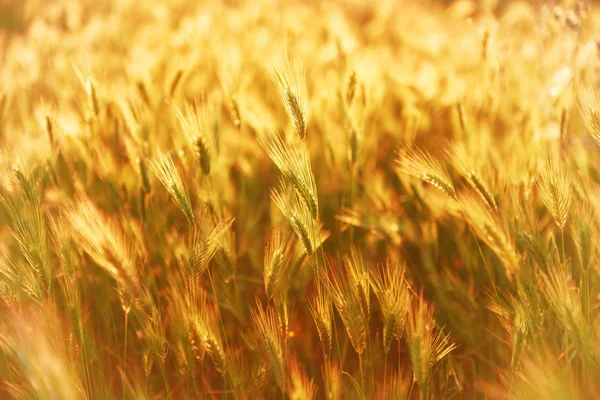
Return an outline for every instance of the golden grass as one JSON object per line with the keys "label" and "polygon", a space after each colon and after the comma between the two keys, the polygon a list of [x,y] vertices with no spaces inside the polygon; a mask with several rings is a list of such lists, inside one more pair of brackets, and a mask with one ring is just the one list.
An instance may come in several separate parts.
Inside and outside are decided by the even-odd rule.
{"label": "golden grass", "polygon": [[132,1],[6,0],[0,8],[0,399],[458,399],[600,398],[600,263],[600,116],[598,31],[600,12],[590,1],[359,0],[210,0]]}

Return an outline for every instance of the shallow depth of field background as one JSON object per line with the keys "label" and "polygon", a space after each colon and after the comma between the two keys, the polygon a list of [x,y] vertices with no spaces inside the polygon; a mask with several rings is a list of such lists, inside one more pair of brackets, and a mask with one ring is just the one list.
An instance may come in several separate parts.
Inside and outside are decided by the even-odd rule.
{"label": "shallow depth of field background", "polygon": [[593,1],[318,1],[0,0],[0,399],[594,399],[600,397],[599,233],[600,221],[600,124],[598,11]]}

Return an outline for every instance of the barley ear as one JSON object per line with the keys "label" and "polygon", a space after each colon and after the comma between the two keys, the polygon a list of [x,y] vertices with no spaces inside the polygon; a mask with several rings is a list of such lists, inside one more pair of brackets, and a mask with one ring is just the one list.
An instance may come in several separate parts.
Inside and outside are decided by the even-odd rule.
{"label": "barley ear", "polygon": [[309,300],[309,309],[315,323],[320,341],[325,357],[329,357],[332,349],[332,310],[331,301],[327,293],[323,291],[319,294],[317,290],[313,290],[310,295]]}
{"label": "barley ear", "polygon": [[265,311],[257,299],[257,306],[255,310],[251,310],[252,323],[258,334],[259,339],[264,352],[268,360],[278,386],[281,390],[285,392],[287,371],[283,348],[284,348],[284,341],[277,314],[274,308],[269,305]]}
{"label": "barley ear", "polygon": [[172,157],[166,153],[162,153],[159,149],[157,157],[151,162],[151,168],[152,170],[167,190],[175,203],[181,210],[191,224],[194,224],[194,218],[192,204],[183,180],[173,161]]}
{"label": "barley ear", "polygon": [[370,281],[381,308],[384,317],[383,336],[384,350],[386,354],[389,352],[393,338],[400,338],[405,322],[406,313],[410,304],[410,293],[404,278],[406,265],[394,263],[388,259],[385,264],[381,265],[377,271],[371,273]]}
{"label": "barley ear", "polygon": [[167,82],[165,91],[166,93],[166,97],[169,101],[173,96],[178,88],[183,76],[183,69],[177,69],[173,75],[171,76]]}
{"label": "barley ear", "polygon": [[339,261],[327,255],[326,259],[327,271],[323,272],[323,280],[329,293],[346,329],[352,345],[357,354],[362,354],[366,348],[367,342],[367,322],[358,292],[353,284],[352,279],[342,266]]}
{"label": "barley ear", "polygon": [[591,82],[587,79],[583,79],[576,82],[576,90],[579,109],[584,123],[592,138],[600,145],[600,98],[597,92],[594,88]]}
{"label": "barley ear", "polygon": [[189,246],[189,264],[187,274],[188,278],[196,279],[204,273],[209,266],[209,264],[217,252],[221,247],[221,241],[223,237],[232,224],[233,220],[228,222],[219,220],[209,214],[207,209],[203,212],[196,215],[195,220],[199,223],[194,224]]}
{"label": "barley ear", "polygon": [[304,206],[300,200],[296,192],[282,182],[280,189],[272,189],[271,197],[277,206],[286,218],[288,222],[302,244],[307,255],[311,255],[316,248],[315,235],[313,228],[314,223],[309,212]]}
{"label": "barley ear", "polygon": [[513,278],[519,268],[519,262],[512,239],[507,229],[498,215],[494,213],[481,199],[473,195],[467,194],[459,196],[458,203],[466,222],[471,226],[473,233],[491,248],[502,262],[505,268],[505,272],[509,280]]}
{"label": "barley ear", "polygon": [[455,144],[448,153],[449,155],[451,164],[467,181],[470,186],[475,190],[492,211],[497,212],[498,208],[495,198],[488,185],[476,166],[474,161],[463,144]]}
{"label": "barley ear", "polygon": [[295,59],[290,59],[284,56],[278,56],[269,67],[270,72],[280,98],[292,123],[295,132],[298,137],[303,140],[306,136],[307,122],[307,92],[303,69],[299,61]]}
{"label": "barley ear", "polygon": [[185,136],[189,142],[192,148],[203,173],[209,176],[213,159],[213,138],[211,138],[214,130],[211,124],[215,118],[211,108],[209,111],[209,106],[196,100],[194,104],[185,104],[183,110],[173,103],[173,109],[179,122]]}
{"label": "barley ear", "polygon": [[270,238],[265,247],[263,274],[266,294],[269,300],[275,295],[276,291],[293,256],[294,242],[292,235],[284,235],[280,228],[275,228],[272,233]]}
{"label": "barley ear", "polygon": [[46,134],[51,145],[54,145],[55,139],[54,125],[52,121],[51,116],[47,113],[44,117],[43,123],[44,131]]}
{"label": "barley ear", "polygon": [[295,357],[291,357],[289,362],[290,388],[289,399],[308,400],[312,400],[316,397],[317,387],[313,379],[308,379],[307,375],[302,369],[298,361]]}
{"label": "barley ear", "polygon": [[351,106],[355,97],[356,91],[357,81],[356,72],[352,71],[348,78],[346,88],[346,98],[345,96],[347,106]]}
{"label": "barley ear", "polygon": [[92,118],[97,118],[99,114],[99,106],[97,94],[96,85],[91,77],[87,77],[85,83],[85,89],[87,96],[88,103],[88,107],[90,114]]}
{"label": "barley ear", "polygon": [[210,173],[211,167],[211,152],[208,144],[206,139],[203,136],[197,135],[193,141],[194,150],[196,155],[199,160],[201,168],[204,174],[207,175]]}
{"label": "barley ear", "polygon": [[551,214],[558,228],[562,231],[566,225],[571,201],[571,186],[570,177],[562,161],[557,158],[547,159],[546,166],[542,173],[539,189],[540,196],[543,202]]}
{"label": "barley ear", "polygon": [[412,149],[407,151],[400,151],[397,160],[397,172],[412,176],[432,185],[441,190],[451,197],[456,197],[454,185],[447,171],[440,162],[434,159],[428,152],[416,149]]}
{"label": "barley ear", "polygon": [[318,219],[318,198],[315,178],[311,166],[310,157],[304,143],[298,143],[298,141],[291,140],[288,144],[278,132],[269,136],[269,141],[265,144],[261,143],[266,150],[269,156],[276,165],[288,182],[292,184],[314,220]]}
{"label": "barley ear", "polygon": [[0,92],[0,121],[1,121],[4,115],[7,108],[8,101],[8,97],[6,93],[4,92]]}
{"label": "barley ear", "polygon": [[354,246],[352,247],[350,253],[344,256],[343,261],[358,297],[366,320],[369,321],[371,307],[370,302],[370,291],[369,272],[368,267],[363,257]]}
{"label": "barley ear", "polygon": [[431,391],[433,370],[436,364],[446,357],[452,351],[457,347],[452,342],[449,334],[445,334],[442,328],[437,327],[430,308],[422,296],[419,296],[409,310],[407,321],[407,335],[406,342],[409,350],[410,358],[413,369],[414,380],[419,384],[419,388],[424,399],[429,398]]}

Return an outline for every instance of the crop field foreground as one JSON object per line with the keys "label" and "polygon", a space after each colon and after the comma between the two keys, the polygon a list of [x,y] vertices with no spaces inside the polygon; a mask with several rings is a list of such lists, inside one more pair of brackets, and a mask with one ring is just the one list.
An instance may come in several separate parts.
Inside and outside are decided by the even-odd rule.
{"label": "crop field foreground", "polygon": [[42,400],[206,399],[261,400],[600,399],[600,3],[581,0],[482,1],[342,0],[0,0],[0,398]]}

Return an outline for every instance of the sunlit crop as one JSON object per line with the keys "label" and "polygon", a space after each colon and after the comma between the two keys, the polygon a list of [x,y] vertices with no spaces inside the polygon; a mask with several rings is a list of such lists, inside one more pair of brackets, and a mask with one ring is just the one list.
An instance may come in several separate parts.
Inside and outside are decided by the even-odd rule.
{"label": "sunlit crop", "polygon": [[0,1],[0,399],[408,399],[600,399],[600,76],[599,11],[589,1],[230,0],[8,0]]}

